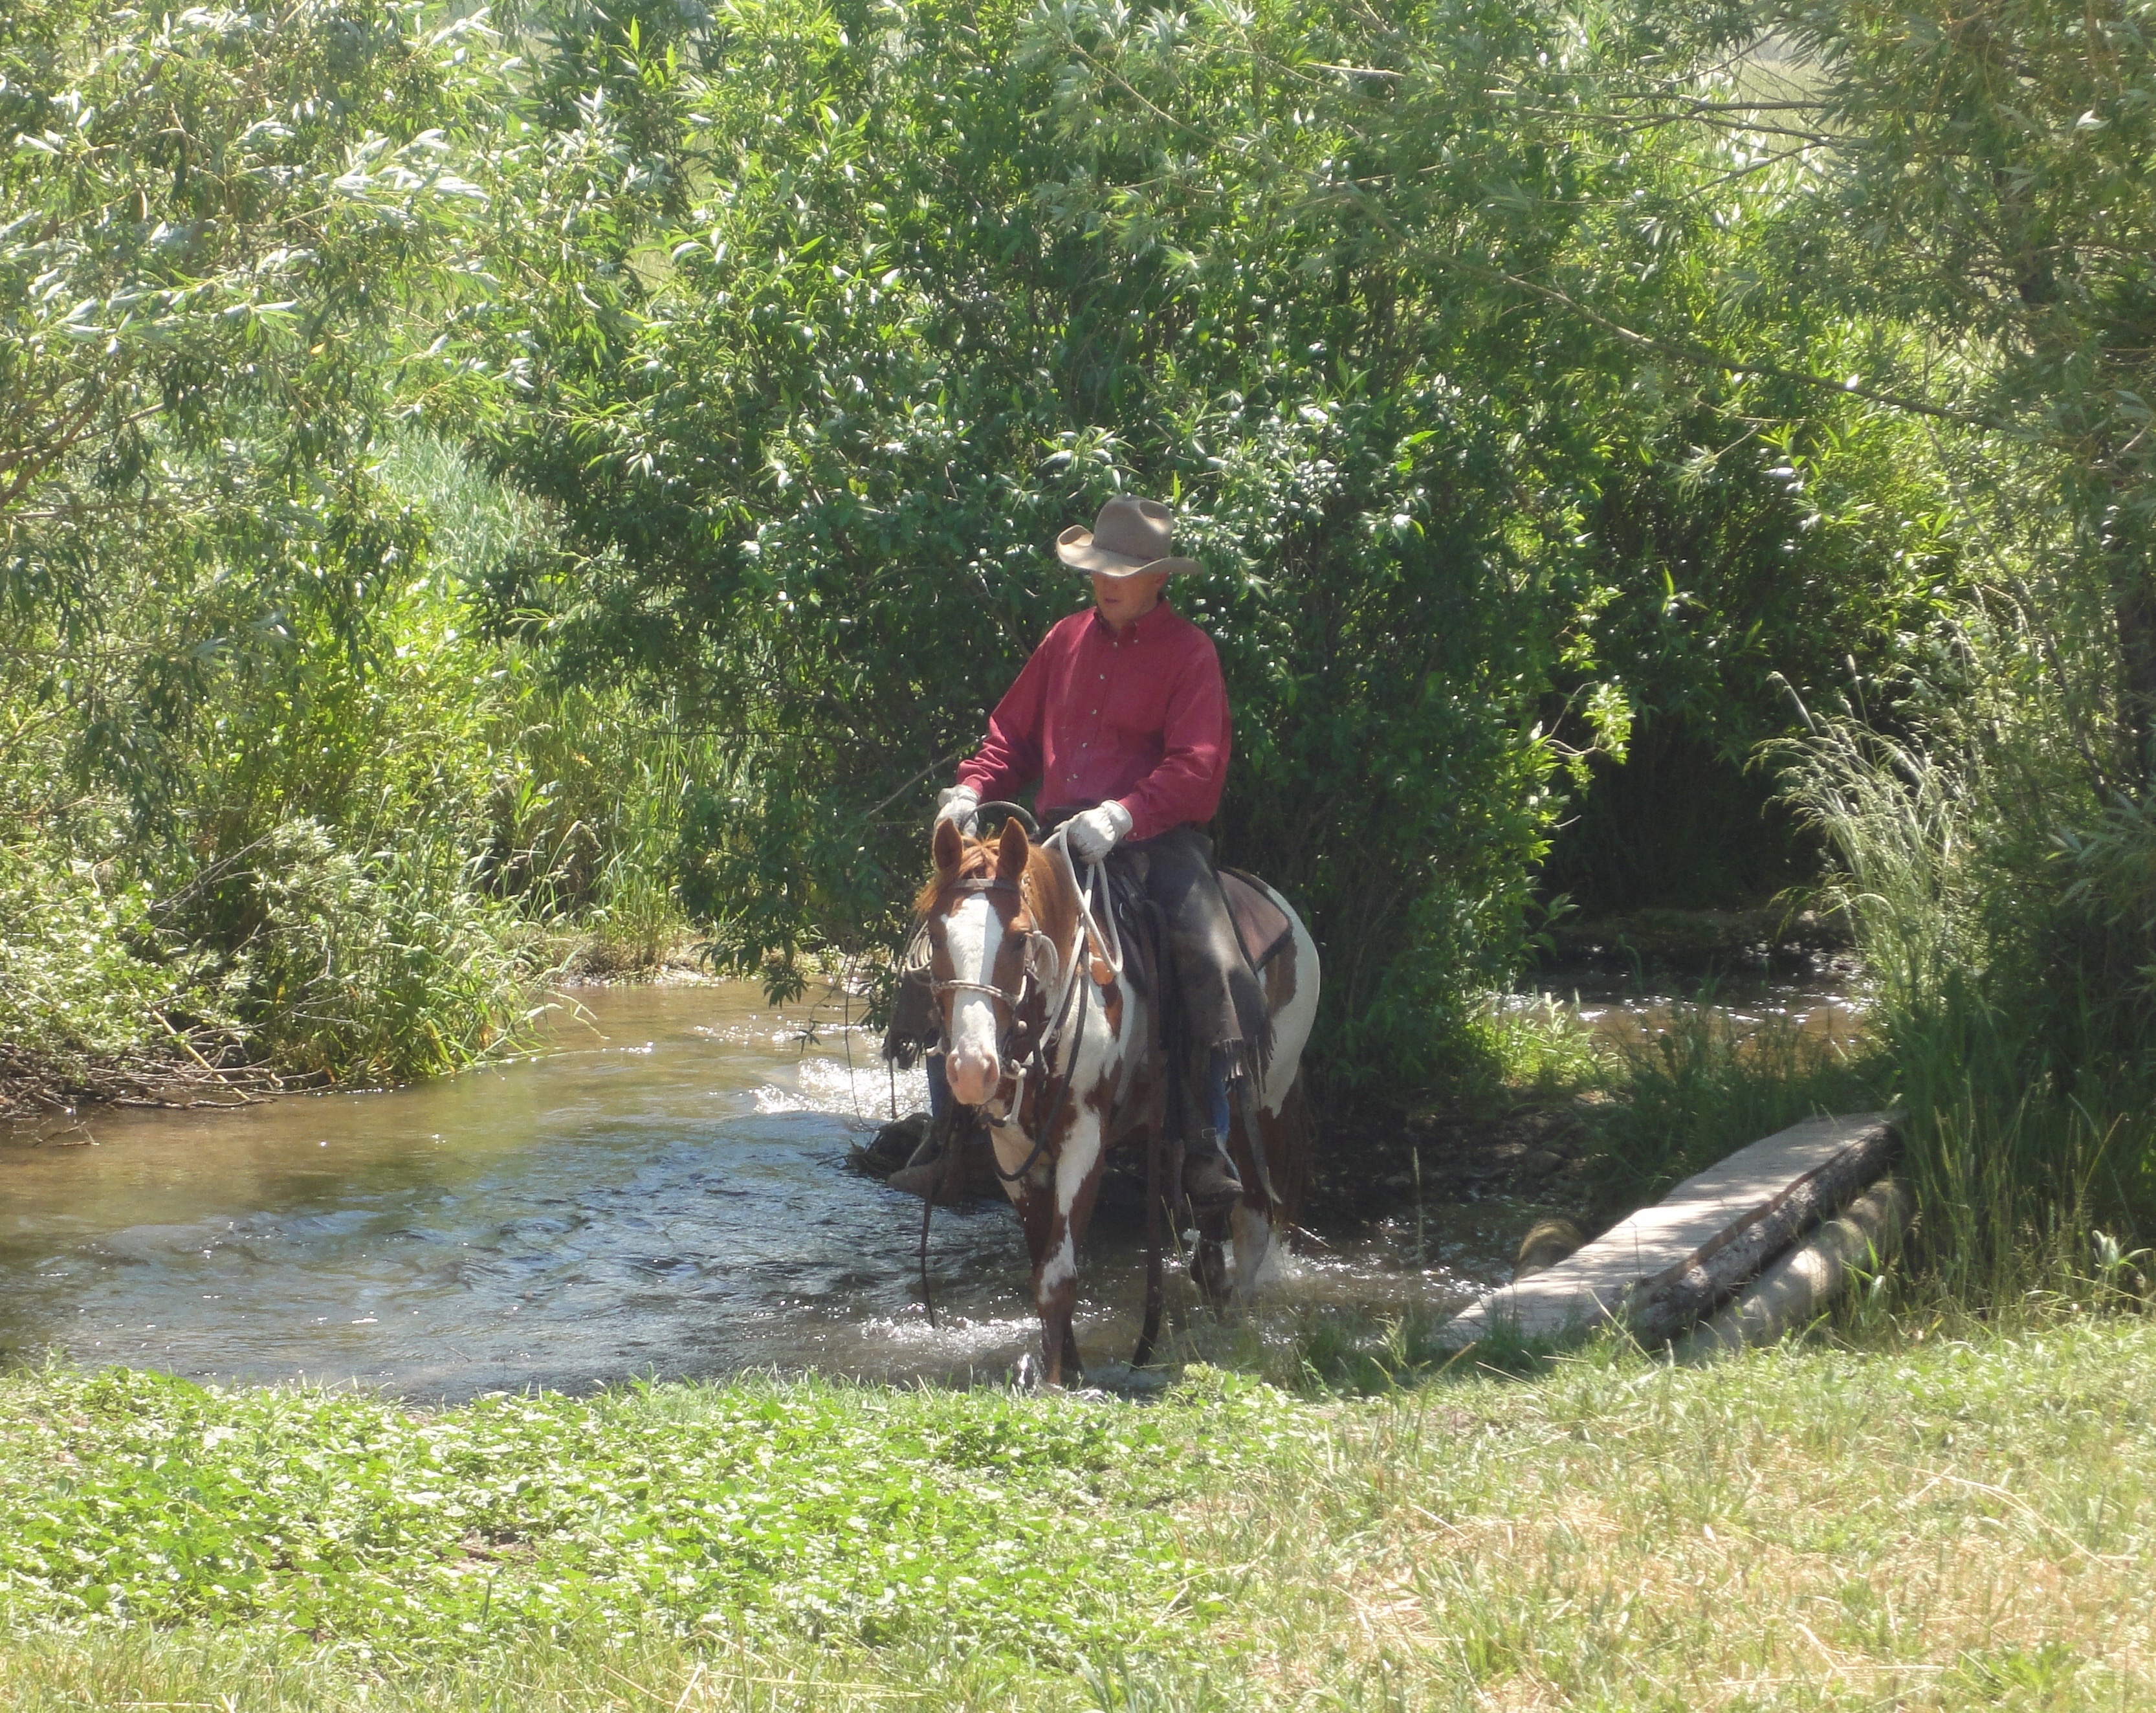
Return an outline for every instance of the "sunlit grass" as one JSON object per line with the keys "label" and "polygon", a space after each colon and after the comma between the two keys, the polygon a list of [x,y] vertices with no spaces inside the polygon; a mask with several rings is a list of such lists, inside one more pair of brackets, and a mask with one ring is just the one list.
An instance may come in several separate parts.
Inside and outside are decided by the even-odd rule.
{"label": "sunlit grass", "polygon": [[[1875,1326],[1866,1350],[1786,1346],[1701,1370],[1669,1369],[1609,1345],[1519,1380],[1477,1373],[1366,1400],[1281,1391],[1199,1370],[1167,1405],[796,1386],[662,1386],[596,1401],[511,1400],[430,1415],[286,1391],[191,1395],[151,1382],[20,1373],[0,1385],[9,1639],[0,1649],[0,1703],[26,1708],[178,1705],[240,1708],[941,1707],[2138,1707],[2156,1692],[2156,1326],[2143,1317],[2056,1314],[2009,1333],[1912,1319]],[[369,1572],[401,1599],[311,1611],[198,1576],[191,1606],[132,1625],[77,1611],[22,1573],[26,1519],[63,1519],[56,1549],[74,1587],[151,1551],[179,1563],[185,1530],[234,1514],[225,1500],[192,1512],[172,1495],[223,1479],[402,1495],[377,1515],[410,1531]],[[917,1536],[918,1511],[886,1505],[894,1484],[947,1510],[933,1586],[907,1582],[880,1623],[871,1568]],[[416,1448],[495,1439],[516,1422],[517,1453],[424,1462]],[[455,1566],[494,1585],[492,1605],[436,1604]],[[747,1486],[770,1501],[751,1531],[726,1507]],[[282,1501],[275,1525],[296,1531],[314,1511]],[[668,1589],[685,1572],[706,1584],[677,1599]]]}

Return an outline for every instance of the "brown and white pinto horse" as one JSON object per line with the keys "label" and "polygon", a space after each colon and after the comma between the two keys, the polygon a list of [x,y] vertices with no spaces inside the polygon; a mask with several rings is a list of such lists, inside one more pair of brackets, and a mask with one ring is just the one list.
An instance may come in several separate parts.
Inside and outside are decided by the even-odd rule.
{"label": "brown and white pinto horse", "polygon": [[[1060,841],[1034,845],[1014,818],[994,841],[965,838],[947,820],[934,835],[935,875],[917,901],[931,938],[932,980],[942,1014],[947,1078],[954,1100],[978,1110],[1031,1252],[1033,1297],[1042,1323],[1045,1379],[1052,1386],[1082,1371],[1072,1334],[1077,1257],[1111,1149],[1160,1136],[1166,1116],[1167,1074],[1147,993],[1121,969],[1114,925],[1095,917]],[[1273,1042],[1256,1102],[1256,1137],[1237,1116],[1230,1143],[1246,1192],[1231,1212],[1201,1223],[1196,1270],[1201,1287],[1240,1299],[1254,1283],[1276,1226],[1291,1222],[1306,1166],[1297,1073],[1317,1002],[1318,956],[1306,928],[1278,895],[1266,889],[1291,923],[1291,938],[1268,961],[1260,976],[1273,1022]]]}

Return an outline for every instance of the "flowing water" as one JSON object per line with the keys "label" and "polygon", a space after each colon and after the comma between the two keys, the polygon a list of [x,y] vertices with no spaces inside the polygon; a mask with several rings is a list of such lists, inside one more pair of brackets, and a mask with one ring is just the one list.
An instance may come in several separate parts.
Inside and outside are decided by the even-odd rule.
{"label": "flowing water", "polygon": [[[889,1112],[926,1104],[919,1073],[891,1086],[868,1037],[839,1028],[804,1040],[802,1014],[771,1010],[751,986],[717,985],[616,989],[582,995],[543,1056],[433,1083],[390,1091],[296,1096],[231,1111],[95,1110],[78,1119],[0,1127],[0,1351],[156,1368],[204,1381],[310,1379],[435,1399],[533,1385],[583,1389],[636,1376],[710,1376],[754,1369],[957,1382],[1003,1377],[1034,1340],[1022,1237],[1006,1208],[937,1211],[931,1232],[930,1273],[939,1324],[927,1324],[915,1257],[921,1204],[848,1168],[848,1153]],[[1326,1232],[1286,1265],[1255,1336],[1316,1309],[1441,1311],[1501,1278],[1532,1210],[1494,1201],[1419,1211],[1356,1229]],[[1094,1359],[1128,1355],[1143,1291],[1140,1232],[1106,1219],[1097,1224],[1081,1271],[1081,1343]],[[1180,1317],[1191,1294],[1178,1280],[1172,1299]]]}

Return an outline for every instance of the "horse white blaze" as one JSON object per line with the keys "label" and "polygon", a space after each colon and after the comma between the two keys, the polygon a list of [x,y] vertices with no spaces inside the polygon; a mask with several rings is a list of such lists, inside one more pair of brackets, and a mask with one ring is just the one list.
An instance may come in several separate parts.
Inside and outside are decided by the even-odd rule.
{"label": "horse white blaze", "polygon": [[[963,1105],[978,1106],[993,1097],[1000,1078],[998,1006],[989,995],[963,988],[952,995],[951,1034],[945,1069],[953,1098]],[[964,898],[946,919],[945,940],[955,980],[986,985],[991,983],[1003,935],[1002,923],[985,898]]]}
{"label": "horse white blaze", "polygon": [[1071,1086],[1068,1099],[1077,1109],[1077,1118],[1056,1155],[1054,1181],[1056,1242],[1041,1264],[1038,1290],[1043,1306],[1056,1289],[1075,1278],[1075,1240],[1070,1217],[1079,1196],[1100,1164],[1105,1146],[1105,1125],[1098,1110],[1086,1103],[1106,1081],[1113,1067],[1107,1062],[1113,1047],[1106,1036],[1105,1006],[1088,981],[1077,1001],[1086,1010],[1085,1037],[1075,1062],[1070,1066]]}

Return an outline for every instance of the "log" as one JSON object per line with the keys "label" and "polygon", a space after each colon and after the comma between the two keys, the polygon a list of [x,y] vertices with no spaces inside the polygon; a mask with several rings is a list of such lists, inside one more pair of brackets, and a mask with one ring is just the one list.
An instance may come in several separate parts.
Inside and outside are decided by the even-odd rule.
{"label": "log", "polygon": [[1913,1201],[1903,1186],[1891,1178],[1881,1180],[1778,1260],[1719,1312],[1678,1341],[1674,1352],[1681,1361],[1699,1361],[1750,1345],[1767,1344],[1812,1319],[1848,1285],[1860,1268],[1876,1269],[1897,1255]]}
{"label": "log", "polygon": [[1717,1307],[1802,1232],[1882,1174],[1897,1143],[1894,1124],[1885,1114],[1810,1119],[1753,1144],[1676,1186],[1662,1201],[1633,1215],[1558,1265],[1486,1294],[1439,1332],[1441,1343],[1460,1348],[1505,1329],[1530,1339],[1562,1339],[1620,1320],[1644,1344],[1663,1344]]}

